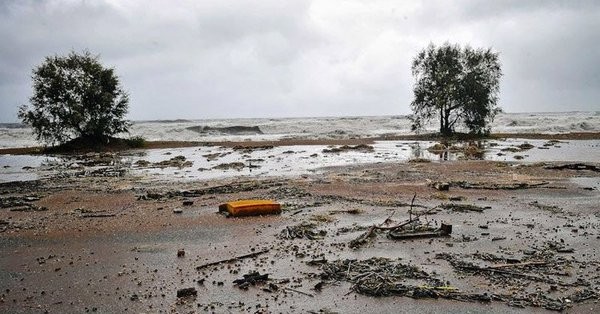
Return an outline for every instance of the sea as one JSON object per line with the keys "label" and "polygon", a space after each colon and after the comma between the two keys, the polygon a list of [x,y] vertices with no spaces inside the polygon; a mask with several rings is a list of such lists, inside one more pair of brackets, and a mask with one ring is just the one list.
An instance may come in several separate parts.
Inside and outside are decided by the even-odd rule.
{"label": "sea", "polygon": [[[428,159],[433,163],[468,158],[460,153],[432,153],[427,149],[436,143],[429,141],[415,141],[389,140],[373,142],[371,151],[352,150],[339,153],[329,153],[330,146],[324,145],[310,145],[278,146],[267,149],[245,150],[209,145],[158,149],[143,149],[111,155],[112,160],[106,165],[87,166],[90,156],[0,155],[0,182],[23,181],[67,176],[110,175],[125,172],[142,180],[154,181],[173,180],[177,181],[317,175],[324,174],[329,167],[349,166],[379,163],[401,163],[419,159]],[[349,139],[413,134],[410,129],[410,121],[407,116],[367,116],[361,117],[270,118],[252,119],[215,119],[134,121],[129,134],[120,134],[121,138],[140,136],[150,141],[191,141],[198,142],[321,139]],[[523,139],[518,137],[483,141],[477,144],[484,152],[478,159],[507,162],[514,166],[542,162],[600,162],[600,140],[579,140],[557,141]],[[590,112],[532,113],[501,113],[492,124],[492,133],[545,133],[600,132],[600,111]],[[5,148],[40,146],[33,136],[30,129],[18,124],[0,124],[0,147]],[[184,168],[152,166],[176,157],[185,159],[190,165]],[[433,123],[426,126],[425,132],[435,132],[437,126]],[[600,190],[600,178],[595,177],[592,186]],[[519,149],[525,144],[532,148],[525,150]]]}
{"label": "sea", "polygon": [[[140,136],[150,141],[195,141],[200,142],[223,141],[244,141],[294,139],[343,139],[412,134],[410,127],[411,123],[408,116],[399,115],[395,116],[320,117],[294,118],[272,118],[169,120],[134,121],[129,133],[118,135],[122,137],[133,137]],[[500,113],[491,126],[493,133],[560,133],[583,132],[600,132],[600,111],[582,112],[572,112],[524,113]],[[0,148],[7,148],[40,146],[33,136],[30,128],[16,123],[0,123]],[[425,127],[424,132],[437,132],[436,120]]]}

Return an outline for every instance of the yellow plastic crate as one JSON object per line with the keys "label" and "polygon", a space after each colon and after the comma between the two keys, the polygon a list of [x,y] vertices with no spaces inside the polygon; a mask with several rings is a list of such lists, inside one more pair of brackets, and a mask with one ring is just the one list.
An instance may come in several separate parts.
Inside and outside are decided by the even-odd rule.
{"label": "yellow plastic crate", "polygon": [[219,211],[227,211],[229,215],[234,217],[247,216],[266,215],[281,214],[281,205],[272,200],[240,200],[236,201],[228,202],[219,206]]}

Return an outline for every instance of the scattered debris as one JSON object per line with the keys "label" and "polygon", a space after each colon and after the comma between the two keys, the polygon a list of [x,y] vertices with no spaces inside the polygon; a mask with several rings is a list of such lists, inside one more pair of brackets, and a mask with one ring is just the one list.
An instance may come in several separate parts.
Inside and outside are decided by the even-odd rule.
{"label": "scattered debris", "polygon": [[426,158],[413,158],[408,160],[409,163],[429,163],[432,161]]}
{"label": "scattered debris", "polygon": [[437,182],[432,182],[427,185],[439,191],[448,191],[450,187],[450,183],[446,182],[441,182],[435,181]]}
{"label": "scattered debris", "polygon": [[263,291],[271,293],[275,292],[279,290],[279,286],[274,283],[268,283],[268,285],[267,286],[262,288]]}
{"label": "scattered debris", "polygon": [[563,243],[556,242],[552,241],[547,241],[549,242],[545,242],[543,248],[542,246],[542,250],[548,250],[553,251],[559,253],[574,253],[574,249],[566,247]]}
{"label": "scattered debris", "polygon": [[[328,282],[345,281],[352,283],[351,290],[360,294],[379,297],[395,295],[419,298],[424,291],[417,286],[409,286],[402,284],[408,279],[413,279],[422,280],[422,284],[426,284],[433,287],[444,287],[443,283],[415,266],[403,264],[398,260],[393,260],[386,258],[375,257],[365,260],[358,260],[350,259],[333,261],[324,263],[320,266],[321,272],[319,275],[320,279]],[[424,289],[434,291],[435,289]]]}
{"label": "scattered debris", "polygon": [[338,153],[351,151],[370,152],[374,151],[374,147],[370,145],[362,144],[358,144],[360,145],[352,146],[346,145],[339,147],[334,147],[322,150],[323,153]]}
{"label": "scattered debris", "polygon": [[322,239],[328,232],[324,230],[315,230],[317,225],[313,223],[303,222],[295,226],[289,226],[282,230],[277,236],[278,238],[283,239],[302,239],[317,240]]}
{"label": "scattered debris", "polygon": [[214,166],[212,169],[221,170],[228,170],[233,169],[239,171],[246,167],[246,164],[242,162],[232,162],[230,163],[225,163]]}
{"label": "scattered debris", "polygon": [[579,302],[592,298],[598,298],[599,294],[588,289],[576,291],[574,295],[554,299],[541,292],[529,293],[526,289],[530,282],[545,283],[555,287],[560,286],[585,286],[590,285],[584,281],[566,282],[560,280],[566,276],[558,270],[571,265],[572,261],[562,258],[558,258],[541,251],[536,251],[523,261],[508,259],[485,253],[476,253],[468,257],[496,263],[488,266],[481,266],[469,261],[459,258],[457,254],[441,253],[437,254],[436,258],[448,261],[456,269],[467,274],[483,276],[496,285],[505,286],[511,282],[510,287],[520,288],[509,295],[499,296],[498,300],[503,301],[512,306],[522,307],[527,306],[542,307],[546,309],[561,311],[569,307],[575,302]]}
{"label": "scattered debris", "polygon": [[525,182],[496,183],[480,182],[471,182],[459,181],[457,182],[453,182],[450,184],[458,186],[464,189],[475,189],[498,190],[511,190],[524,189],[535,188],[546,185],[550,182],[539,182],[535,183]]}
{"label": "scattered debris", "polygon": [[486,209],[491,209],[491,207],[489,206],[485,206],[483,207],[470,204],[447,203],[446,203],[444,203],[439,206],[444,209],[449,210],[460,212],[467,212],[471,211],[478,212],[482,212]]}
{"label": "scattered debris", "polygon": [[548,211],[552,213],[559,213],[563,212],[562,208],[559,207],[554,205],[547,205],[541,204],[537,201],[535,201],[528,204],[535,207],[536,207],[542,210]]}
{"label": "scattered debris", "polygon": [[330,214],[313,214],[315,215],[311,215],[309,219],[312,221],[315,221],[321,223],[330,223],[335,221],[336,219]]}
{"label": "scattered debris", "polygon": [[18,212],[35,212],[46,211],[49,209],[48,208],[31,204],[27,204],[23,206],[13,207],[9,208],[9,211]]}
{"label": "scattered debris", "polygon": [[596,172],[600,172],[600,167],[595,165],[580,163],[570,163],[568,164],[552,165],[548,165],[544,166],[544,169],[558,170],[562,170],[566,169],[571,170],[587,170]]}
{"label": "scattered debris", "polygon": [[241,153],[250,153],[257,150],[269,150],[274,148],[274,146],[272,145],[253,145],[250,144],[246,145],[238,145],[233,147],[232,149]]}
{"label": "scattered debris", "polygon": [[31,212],[46,211],[49,209],[42,206],[38,206],[31,203],[42,199],[36,195],[29,195],[27,196],[12,196],[0,198],[0,208],[7,208],[11,211],[18,212]]}
{"label": "scattered debris", "polygon": [[258,272],[251,272],[243,275],[243,278],[234,280],[233,282],[238,288],[243,289],[247,289],[250,285],[254,285],[257,283],[261,283],[266,281],[269,280],[268,276],[270,275],[266,274],[261,274]]}
{"label": "scattered debris", "polygon": [[340,210],[332,210],[328,212],[331,214],[344,213],[354,215],[356,215],[364,213],[364,210],[357,208],[352,208],[354,209]]}
{"label": "scattered debris", "polygon": [[166,160],[159,162],[153,164],[153,166],[160,168],[174,167],[179,168],[191,167],[194,163],[191,161],[187,161],[185,156],[179,155],[167,160]]}
{"label": "scattered debris", "polygon": [[189,190],[179,190],[163,192],[151,191],[145,193],[147,194],[138,196],[138,200],[155,200],[168,199],[176,197],[196,197],[215,194],[230,194],[271,188],[272,187],[281,185],[281,183],[277,181],[267,182],[259,182],[251,180],[253,181],[239,181],[228,184],[209,187],[201,189]]}

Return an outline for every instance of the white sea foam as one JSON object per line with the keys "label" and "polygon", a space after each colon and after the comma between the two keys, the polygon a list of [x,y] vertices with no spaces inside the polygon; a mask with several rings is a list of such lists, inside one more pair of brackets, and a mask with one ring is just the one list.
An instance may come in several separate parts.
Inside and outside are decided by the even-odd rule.
{"label": "white sea foam", "polygon": [[[131,128],[130,133],[121,136],[141,136],[150,141],[219,141],[272,140],[292,138],[303,139],[330,139],[364,137],[370,137],[384,135],[402,135],[411,134],[410,127],[410,120],[405,116],[381,116],[377,117],[325,117],[315,118],[243,119],[183,120],[171,121],[143,121],[135,122]],[[594,112],[532,113],[503,113],[498,115],[492,125],[493,132],[514,133],[557,133],[580,132],[600,132],[600,111]],[[38,146],[39,144],[32,135],[30,128],[16,128],[12,125],[0,125],[0,148]],[[187,128],[199,126],[203,127],[220,128],[236,126],[257,127],[261,130],[263,134],[230,134],[214,131],[201,133]],[[427,132],[435,132],[437,127],[435,120],[426,126]]]}

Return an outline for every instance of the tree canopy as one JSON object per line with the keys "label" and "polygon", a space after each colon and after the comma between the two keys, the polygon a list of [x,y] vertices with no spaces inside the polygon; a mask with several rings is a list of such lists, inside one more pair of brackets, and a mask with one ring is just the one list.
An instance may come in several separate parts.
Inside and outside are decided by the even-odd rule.
{"label": "tree canopy", "polygon": [[98,56],[93,56],[88,50],[80,54],[72,52],[65,56],[47,56],[42,64],[33,69],[33,94],[29,100],[30,104],[21,106],[18,115],[24,123],[31,126],[37,139],[50,144],[61,144],[77,138],[87,139],[93,141],[107,141],[110,136],[123,132],[127,132],[130,122],[124,119],[128,109],[128,95],[122,88],[119,81],[112,68],[107,68],[102,65]]}
{"label": "tree canopy", "polygon": [[410,106],[413,112],[412,119],[412,131],[417,131],[423,128],[424,124],[431,119],[439,119],[440,125],[440,133],[445,136],[453,133],[458,125],[463,124],[471,133],[482,134],[489,132],[489,125],[501,110],[497,106],[500,76],[502,75],[498,55],[489,49],[474,49],[468,46],[463,48],[459,46],[446,43],[439,47],[432,44],[418,53],[412,63],[412,73],[416,81],[414,88],[414,99]]}

